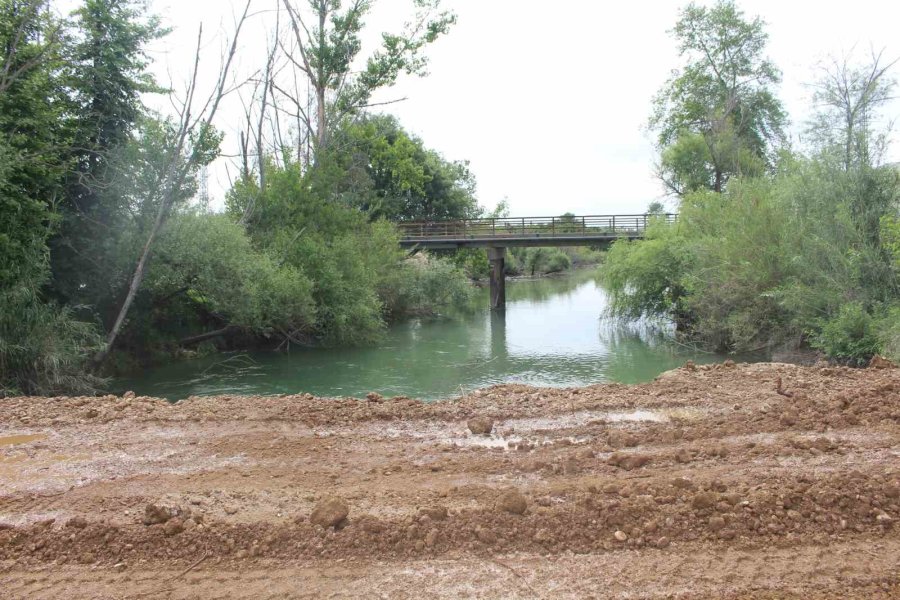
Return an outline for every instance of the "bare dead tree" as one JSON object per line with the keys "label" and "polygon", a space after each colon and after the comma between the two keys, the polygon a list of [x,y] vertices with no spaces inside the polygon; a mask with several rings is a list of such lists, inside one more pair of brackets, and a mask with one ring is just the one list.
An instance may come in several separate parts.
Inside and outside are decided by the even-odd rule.
{"label": "bare dead tree", "polygon": [[889,61],[884,58],[884,49],[877,52],[872,48],[868,61],[861,65],[853,63],[853,50],[839,57],[833,57],[821,67],[820,79],[813,85],[813,99],[823,112],[812,128],[835,135],[842,148],[844,165],[848,169],[857,161],[867,164],[873,160],[871,143],[872,131],[872,120],[876,111],[895,97],[896,80],[889,73],[900,59]]}
{"label": "bare dead tree", "polygon": [[212,124],[222,100],[231,90],[227,86],[241,31],[247,19],[252,0],[247,0],[242,15],[236,22],[234,34],[221,66],[217,82],[213,90],[200,106],[197,98],[201,51],[203,40],[203,26],[199,29],[193,66],[184,101],[177,110],[178,124],[173,143],[167,157],[160,184],[160,200],[155,219],[144,244],[125,298],[118,312],[103,349],[95,358],[95,362],[102,363],[110,353],[121,331],[132,304],[141,286],[154,243],[189,175],[200,163],[203,144],[213,130]]}

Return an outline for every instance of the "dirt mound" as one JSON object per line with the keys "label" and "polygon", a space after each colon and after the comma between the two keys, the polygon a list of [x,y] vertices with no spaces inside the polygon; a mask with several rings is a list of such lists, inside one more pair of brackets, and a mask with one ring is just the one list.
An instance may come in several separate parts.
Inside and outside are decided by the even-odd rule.
{"label": "dirt mound", "polygon": [[[329,576],[348,584],[336,570],[347,561],[364,572],[371,563],[392,576],[355,589],[353,595],[470,594],[444,579],[440,586],[405,580],[402,573],[434,573],[461,564],[458,578],[478,580],[482,596],[504,596],[491,583],[509,575],[523,597],[582,597],[594,592],[583,584],[598,572],[628,573],[629,588],[609,587],[609,594],[655,597],[888,597],[898,590],[900,494],[900,369],[730,364],[686,366],[640,386],[607,385],[578,389],[538,389],[514,385],[493,387],[448,402],[428,404],[404,398],[319,399],[306,395],[260,398],[199,398],[176,404],[135,396],[91,398],[16,398],[0,400],[0,585],[17,590],[12,597],[41,596],[116,597],[147,577],[147,593],[154,593],[149,565],[177,565],[174,576],[188,568],[211,570],[195,593],[200,596],[229,595],[242,576],[216,583],[215,573],[261,572],[275,587],[282,568],[327,596]],[[700,566],[680,580],[677,566],[705,557],[735,565],[729,570]],[[490,435],[470,435],[472,421],[491,420]],[[81,582],[75,588],[62,576],[34,577],[33,572],[55,573],[61,569]],[[311,572],[290,571],[296,560],[310,561]],[[771,559],[774,552],[784,554],[785,568]]]}

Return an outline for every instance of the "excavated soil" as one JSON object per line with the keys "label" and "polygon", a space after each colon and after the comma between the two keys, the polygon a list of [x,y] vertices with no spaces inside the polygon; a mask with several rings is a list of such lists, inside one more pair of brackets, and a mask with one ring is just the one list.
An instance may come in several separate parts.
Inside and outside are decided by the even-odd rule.
{"label": "excavated soil", "polygon": [[[646,385],[601,385],[578,389],[539,389],[507,384],[441,402],[425,403],[405,398],[323,399],[308,396],[194,398],[175,404],[147,397],[59,398],[11,398],[0,400],[0,598],[279,598],[334,597],[415,598],[900,598],[900,370],[728,364],[698,367],[689,364]],[[493,433],[477,435],[468,430],[490,427]]]}

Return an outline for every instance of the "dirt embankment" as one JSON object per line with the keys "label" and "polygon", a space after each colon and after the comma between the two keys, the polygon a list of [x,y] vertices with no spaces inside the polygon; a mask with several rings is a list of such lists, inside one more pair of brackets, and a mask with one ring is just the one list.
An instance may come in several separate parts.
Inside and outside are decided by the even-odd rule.
{"label": "dirt embankment", "polygon": [[502,385],[456,399],[428,404],[404,398],[322,399],[309,396],[196,398],[175,405],[144,397],[66,398],[17,398],[0,400],[0,589],[4,598],[169,597],[173,598],[358,596],[365,597],[900,598],[900,369],[851,369],[729,364],[678,369],[642,386],[602,385],[579,389],[541,389]]}

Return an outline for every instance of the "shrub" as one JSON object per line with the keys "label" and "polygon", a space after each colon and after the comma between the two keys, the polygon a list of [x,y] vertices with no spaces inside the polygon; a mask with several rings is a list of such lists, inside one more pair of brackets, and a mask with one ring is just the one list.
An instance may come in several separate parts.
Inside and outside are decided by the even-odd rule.
{"label": "shrub", "polygon": [[807,338],[835,358],[853,362],[865,360],[880,344],[874,324],[879,307],[894,303],[900,294],[899,270],[891,266],[888,252],[893,228],[890,219],[882,220],[884,247],[872,234],[872,220],[854,217],[860,194],[881,198],[874,204],[884,207],[883,197],[897,196],[897,181],[882,174],[846,172],[825,159],[785,161],[775,178],[731,180],[724,193],[697,192],[682,199],[679,221],[673,225],[652,223],[643,241],[614,243],[600,271],[611,296],[610,312],[628,318],[650,315],[673,318],[683,334],[708,348],[723,351],[753,351],[783,343],[795,344]]}
{"label": "shrub", "polygon": [[549,273],[555,273],[564,271],[568,269],[572,266],[571,260],[568,255],[556,249],[547,260],[544,268],[544,272]]}
{"label": "shrub", "polygon": [[821,328],[812,338],[812,345],[821,350],[831,357],[855,365],[865,364],[871,357],[879,352],[881,346],[876,326],[876,321],[865,309],[861,303],[853,302],[843,306],[833,318],[823,321]]}
{"label": "shrub", "polygon": [[393,294],[385,298],[385,314],[389,320],[394,320],[407,316],[434,315],[451,308],[466,306],[474,297],[474,289],[463,271],[446,259],[420,254],[414,258],[404,261],[398,270],[398,276]]}
{"label": "shrub", "polygon": [[33,286],[18,285],[0,292],[0,397],[17,394],[40,395],[54,395],[64,393],[95,393],[105,382],[91,373],[90,357],[100,350],[103,341],[93,324],[76,320],[69,310],[42,300]]}

